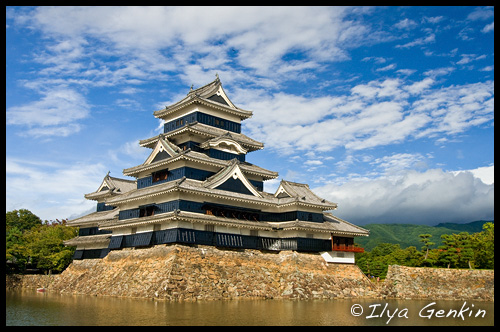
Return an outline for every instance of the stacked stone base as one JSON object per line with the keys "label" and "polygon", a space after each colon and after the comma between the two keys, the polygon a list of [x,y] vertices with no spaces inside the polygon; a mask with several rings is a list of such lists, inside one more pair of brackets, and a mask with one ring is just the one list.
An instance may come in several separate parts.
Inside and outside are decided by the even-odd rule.
{"label": "stacked stone base", "polygon": [[112,251],[103,259],[88,259],[75,261],[60,275],[45,276],[41,275],[7,276],[7,287],[37,288],[44,287],[53,292],[72,294],[145,298],[176,301],[181,300],[260,299],[322,299],[367,298],[478,300],[494,301],[494,271],[418,268],[390,266],[386,282],[372,283],[356,265],[328,263],[318,254],[283,251],[276,253],[253,250],[224,250],[213,247],[193,247],[174,244],[140,249],[128,249]]}
{"label": "stacked stone base", "polygon": [[39,282],[49,290],[64,293],[106,296],[121,296],[170,300],[206,300],[256,298],[286,298],[309,299],[363,297],[377,297],[376,288],[355,265],[326,263],[320,255],[287,251],[276,253],[266,253],[256,250],[223,250],[212,247],[192,247],[180,245],[161,245],[150,248],[112,251],[103,259],[98,259],[75,261],[61,274],[50,278],[41,276]]}
{"label": "stacked stone base", "polygon": [[381,289],[381,295],[392,298],[405,299],[454,300],[475,300],[494,301],[494,270],[447,269],[441,268],[420,268],[391,265],[388,270],[387,277]]}

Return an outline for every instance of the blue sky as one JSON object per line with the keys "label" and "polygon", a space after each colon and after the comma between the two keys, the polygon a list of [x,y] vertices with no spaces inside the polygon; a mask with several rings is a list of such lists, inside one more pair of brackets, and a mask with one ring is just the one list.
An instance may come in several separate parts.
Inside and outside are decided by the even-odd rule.
{"label": "blue sky", "polygon": [[95,209],[95,201],[86,201],[82,195],[95,191],[108,171],[112,176],[125,178],[121,170],[144,163],[151,150],[138,146],[138,141],[161,133],[162,124],[152,113],[185,97],[191,85],[196,88],[214,80],[217,72],[229,98],[240,108],[253,111],[253,118],[243,121],[242,132],[264,143],[264,150],[250,153],[246,161],[280,173],[278,179],[265,182],[265,191],[274,192],[281,179],[308,184],[317,194],[339,204],[335,215],[360,225],[372,222],[434,224],[441,222],[467,222],[480,219],[493,219],[494,195],[494,9],[489,7],[75,7],[6,7],[6,210],[27,208],[45,220],[72,218]]}

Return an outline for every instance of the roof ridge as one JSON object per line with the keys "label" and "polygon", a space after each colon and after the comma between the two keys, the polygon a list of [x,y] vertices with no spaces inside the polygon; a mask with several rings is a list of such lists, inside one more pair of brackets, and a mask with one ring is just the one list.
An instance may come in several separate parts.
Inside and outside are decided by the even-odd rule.
{"label": "roof ridge", "polygon": [[191,85],[191,88],[187,95],[193,94],[198,95],[196,91],[205,90],[209,87],[214,86],[220,86],[222,85],[218,76],[218,74],[216,74],[216,79],[213,81],[202,86],[198,88],[193,90],[193,85]]}

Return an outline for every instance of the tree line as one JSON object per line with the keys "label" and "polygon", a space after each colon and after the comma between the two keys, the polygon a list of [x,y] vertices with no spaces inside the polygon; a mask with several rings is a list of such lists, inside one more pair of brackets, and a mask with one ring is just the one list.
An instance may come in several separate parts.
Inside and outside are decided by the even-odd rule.
{"label": "tree line", "polygon": [[410,246],[404,249],[400,248],[400,244],[382,243],[373,248],[370,252],[356,253],[356,263],[365,274],[371,276],[385,278],[389,265],[398,265],[414,267],[466,268],[487,269],[494,269],[494,223],[488,222],[483,225],[483,231],[471,234],[464,232],[441,235],[442,245],[436,248],[432,248],[435,244],[432,240],[432,235],[428,234],[420,234],[419,237],[422,246],[419,251],[415,246]]}
{"label": "tree line", "polygon": [[27,209],[21,209],[6,212],[6,273],[25,273],[31,271],[47,273],[56,272],[61,272],[71,263],[75,248],[73,247],[65,247],[62,241],[74,238],[78,233],[78,228],[66,226],[67,220],[43,221],[37,216]]}
{"label": "tree line", "polygon": [[[399,265],[415,267],[471,268],[484,269],[494,269],[494,223],[488,222],[483,225],[483,231],[471,234],[467,232],[462,232],[455,234],[445,234],[441,235],[443,245],[433,248],[432,235],[428,234],[420,234],[419,236],[422,246],[419,251],[414,245],[403,249],[398,244],[382,243],[373,248],[370,252],[356,253],[356,263],[365,274],[385,279],[389,265]],[[73,238],[78,235],[78,228],[66,226],[67,220],[43,221],[31,212],[25,209],[11,211],[6,213],[6,273],[24,273],[29,270],[37,270],[43,272],[61,272],[71,263],[75,248],[64,246],[63,241]]]}

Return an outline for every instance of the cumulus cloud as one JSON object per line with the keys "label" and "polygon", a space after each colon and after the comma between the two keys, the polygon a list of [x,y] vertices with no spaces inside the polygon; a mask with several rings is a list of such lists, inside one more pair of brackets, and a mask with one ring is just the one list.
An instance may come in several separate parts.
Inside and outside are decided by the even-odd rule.
{"label": "cumulus cloud", "polygon": [[370,223],[408,223],[434,225],[440,222],[468,222],[479,219],[491,220],[494,216],[494,183],[487,184],[474,176],[472,172],[446,172],[440,169],[431,169],[424,172],[420,172],[413,170],[407,170],[395,176],[381,176],[374,179],[352,180],[341,185],[335,185],[331,184],[320,187],[313,188],[314,192],[321,196],[338,203],[339,207],[334,213],[338,216],[359,225]]}

